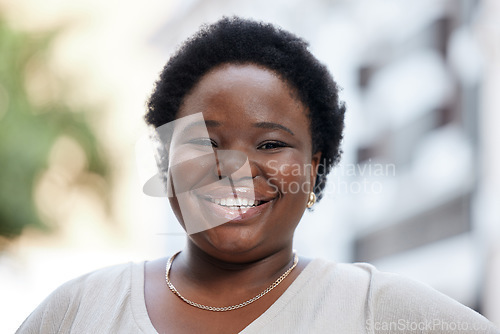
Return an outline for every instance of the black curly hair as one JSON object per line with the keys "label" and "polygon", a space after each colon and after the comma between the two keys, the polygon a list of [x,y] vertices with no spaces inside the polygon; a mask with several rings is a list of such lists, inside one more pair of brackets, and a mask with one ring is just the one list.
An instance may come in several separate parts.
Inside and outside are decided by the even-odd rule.
{"label": "black curly hair", "polygon": [[296,36],[273,25],[235,17],[221,19],[212,25],[205,25],[192,37],[188,39],[170,59],[163,69],[147,104],[147,113],[144,118],[148,124],[157,127],[175,120],[178,111],[185,97],[208,71],[222,64],[254,64],[271,70],[295,89],[299,99],[309,109],[310,129],[312,135],[313,153],[322,152],[314,189],[317,199],[321,199],[326,183],[326,176],[339,160],[342,152],[340,146],[343,135],[345,106],[338,98],[339,89],[326,67],[317,60],[308,50],[308,43]]}

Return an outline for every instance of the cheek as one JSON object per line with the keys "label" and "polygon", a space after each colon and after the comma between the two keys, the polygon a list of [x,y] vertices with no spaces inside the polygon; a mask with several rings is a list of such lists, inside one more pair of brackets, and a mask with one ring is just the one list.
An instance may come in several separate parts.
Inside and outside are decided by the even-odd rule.
{"label": "cheek", "polygon": [[285,156],[268,163],[268,181],[284,195],[308,194],[311,190],[310,179],[310,172],[311,164],[298,157],[291,155]]}
{"label": "cheek", "polygon": [[182,216],[181,211],[177,198],[173,197],[169,197],[169,199],[170,205],[178,221],[183,228],[186,229],[183,217]]}
{"label": "cheek", "polygon": [[173,185],[174,194],[178,194],[199,188],[216,181],[217,179],[215,171],[215,159],[212,153],[212,155],[199,156],[192,159],[184,160],[178,163],[171,164],[169,170],[169,176],[172,187]]}

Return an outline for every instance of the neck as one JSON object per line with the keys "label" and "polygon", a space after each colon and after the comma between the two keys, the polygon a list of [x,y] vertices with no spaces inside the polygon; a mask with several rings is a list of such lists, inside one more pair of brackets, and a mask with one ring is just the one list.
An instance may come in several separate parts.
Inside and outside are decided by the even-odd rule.
{"label": "neck", "polygon": [[264,256],[258,254],[254,255],[247,254],[239,256],[228,255],[224,256],[212,255],[203,251],[193,244],[188,242],[187,246],[175,259],[173,267],[179,276],[193,284],[214,290],[221,289],[225,291],[229,288],[257,289],[276,279],[293,264],[293,252],[291,246]]}

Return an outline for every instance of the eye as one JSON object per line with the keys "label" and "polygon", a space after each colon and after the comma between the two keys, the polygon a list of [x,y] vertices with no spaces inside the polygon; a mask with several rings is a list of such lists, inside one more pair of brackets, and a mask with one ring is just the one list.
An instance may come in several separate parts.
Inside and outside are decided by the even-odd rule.
{"label": "eye", "polygon": [[257,148],[263,150],[273,150],[285,147],[289,147],[290,145],[280,141],[268,141],[259,145]]}
{"label": "eye", "polygon": [[187,143],[201,146],[206,146],[217,147],[217,143],[213,140],[209,138],[194,138],[196,139],[192,139]]}

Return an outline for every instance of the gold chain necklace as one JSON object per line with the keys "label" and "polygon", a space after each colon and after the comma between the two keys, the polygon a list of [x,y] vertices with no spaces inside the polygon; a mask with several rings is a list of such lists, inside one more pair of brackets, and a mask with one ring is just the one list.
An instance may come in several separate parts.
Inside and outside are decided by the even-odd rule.
{"label": "gold chain necklace", "polygon": [[209,306],[197,303],[190,300],[181,295],[171,282],[169,278],[169,275],[172,263],[174,259],[180,252],[178,252],[167,260],[165,277],[166,279],[166,283],[170,290],[182,300],[188,304],[197,308],[210,311],[219,312],[229,311],[238,309],[246,306],[254,302],[262,297],[268,293],[280,284],[290,273],[297,265],[299,260],[297,255],[298,254],[294,253],[294,260],[292,266],[286,271],[274,282],[266,289],[256,296],[246,301],[239,304],[230,306],[220,307]]}

